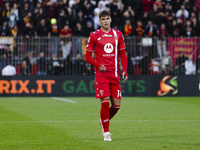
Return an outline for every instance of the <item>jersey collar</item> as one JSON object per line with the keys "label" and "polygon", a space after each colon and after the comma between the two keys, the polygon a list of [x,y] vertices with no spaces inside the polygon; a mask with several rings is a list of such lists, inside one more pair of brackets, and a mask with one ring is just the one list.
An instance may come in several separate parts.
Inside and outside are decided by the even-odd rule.
{"label": "jersey collar", "polygon": [[105,33],[108,33],[112,30],[111,27],[109,31],[104,31],[100,28],[101,31]]}

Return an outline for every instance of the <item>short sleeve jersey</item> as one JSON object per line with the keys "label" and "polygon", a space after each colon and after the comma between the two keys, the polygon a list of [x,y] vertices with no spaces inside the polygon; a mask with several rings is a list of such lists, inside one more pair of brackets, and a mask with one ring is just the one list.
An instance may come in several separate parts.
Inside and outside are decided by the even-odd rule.
{"label": "short sleeve jersey", "polygon": [[124,37],[121,31],[120,31],[113,29],[109,30],[111,31],[106,32],[99,29],[92,33],[91,34],[88,40],[88,43],[86,49],[88,51],[94,52],[95,56],[95,60],[98,64],[103,65],[106,67],[106,71],[102,72],[101,72],[97,69],[95,69],[95,72],[96,76],[108,76],[119,77],[120,70],[119,63],[119,50],[121,50],[125,49]]}

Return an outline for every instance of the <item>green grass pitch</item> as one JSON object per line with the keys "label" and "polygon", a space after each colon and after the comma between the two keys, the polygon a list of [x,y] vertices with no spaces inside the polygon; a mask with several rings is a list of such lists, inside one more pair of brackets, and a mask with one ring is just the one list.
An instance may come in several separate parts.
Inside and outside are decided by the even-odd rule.
{"label": "green grass pitch", "polygon": [[22,97],[4,98],[0,97],[0,150],[200,150],[200,97],[127,97],[123,97],[121,108],[116,116],[110,121],[110,131],[112,135],[112,142],[104,142],[101,133],[101,129],[98,122],[99,120],[100,101],[92,97],[64,97],[63,99],[75,101],[77,103],[69,103],[71,102],[57,100],[50,97]]}

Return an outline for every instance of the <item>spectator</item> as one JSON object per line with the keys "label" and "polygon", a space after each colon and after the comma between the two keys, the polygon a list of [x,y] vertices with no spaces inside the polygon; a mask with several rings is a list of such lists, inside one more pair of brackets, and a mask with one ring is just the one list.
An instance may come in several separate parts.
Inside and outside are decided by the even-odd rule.
{"label": "spectator", "polygon": [[46,59],[44,55],[44,52],[40,52],[40,56],[37,63],[38,65],[38,75],[46,75],[46,70],[47,72],[46,66],[47,68]]}
{"label": "spectator", "polygon": [[58,2],[57,9],[57,10],[61,11],[59,10],[64,10],[67,16],[68,14],[67,15],[68,11],[69,7],[70,9],[69,4],[70,3],[66,0],[61,0]]}
{"label": "spectator", "polygon": [[41,3],[37,3],[37,7],[34,9],[33,16],[33,20],[34,24],[33,25],[35,28],[36,30],[37,28],[40,24],[41,20],[45,18],[46,17],[44,9],[41,7]]}
{"label": "spectator", "polygon": [[33,28],[32,30],[30,22],[27,22],[25,25],[25,27],[22,34],[23,36],[24,38],[25,36],[26,41],[29,40],[30,40],[30,38],[34,35]]}
{"label": "spectator", "polygon": [[149,73],[149,66],[148,68],[150,61],[148,54],[144,54],[144,55],[139,64],[139,68],[142,75],[149,75],[150,71]]}
{"label": "spectator", "polygon": [[130,36],[130,35],[132,32],[132,28],[131,21],[130,20],[126,20],[124,27],[124,35],[126,36]]}
{"label": "spectator", "polygon": [[4,8],[3,6],[1,10],[0,8],[0,24],[3,24],[1,23],[7,21],[8,16],[10,13],[10,6],[9,2],[5,2]]}
{"label": "spectator", "polygon": [[190,13],[192,10],[193,5],[194,7],[194,1],[190,0],[184,0],[183,2],[183,6],[184,4],[186,11],[187,9]]}
{"label": "spectator", "polygon": [[91,21],[89,21],[86,23],[86,27],[85,30],[86,36],[90,37],[89,36],[93,31],[94,33],[95,28],[94,30],[93,25]]}
{"label": "spectator", "polygon": [[32,52],[28,52],[27,56],[23,58],[22,65],[22,72],[20,72],[24,75],[31,75],[32,71],[32,61],[31,63],[32,56]]}
{"label": "spectator", "polygon": [[75,41],[74,39],[73,42],[74,43],[73,50],[73,57],[75,58],[76,57],[78,53],[82,56],[82,37],[83,37],[85,33],[83,28],[80,22],[77,22],[76,25],[75,31],[73,32],[76,37]]}
{"label": "spectator", "polygon": [[[21,7],[22,9],[28,6],[28,8],[31,12],[33,8],[33,0],[21,0]],[[28,5],[27,6],[27,4],[28,4]]]}
{"label": "spectator", "polygon": [[120,17],[118,13],[118,11],[113,11],[111,18],[112,18],[111,26],[114,28],[116,27],[118,29],[122,26],[123,22],[121,22]]}
{"label": "spectator", "polygon": [[83,27],[85,24],[85,20],[84,15],[81,9],[78,13],[77,20],[76,18],[76,22],[80,22],[82,25]]}
{"label": "spectator", "polygon": [[178,58],[176,59],[176,63],[174,69],[174,74],[177,75],[181,75],[185,74],[185,57],[183,53],[183,52],[180,51],[178,54]]}
{"label": "spectator", "polygon": [[57,56],[55,55],[53,55],[52,58],[50,66],[51,75],[60,75],[61,73],[61,64]]}
{"label": "spectator", "polygon": [[166,64],[164,70],[162,72],[163,75],[168,75],[172,74],[172,70],[171,72],[169,65]]}
{"label": "spectator", "polygon": [[155,22],[157,16],[159,11],[158,10],[156,3],[155,5],[154,3],[152,9],[149,13],[149,15],[150,19],[151,19]]}
{"label": "spectator", "polygon": [[45,19],[43,19],[40,21],[40,25],[36,28],[35,34],[36,38],[37,36],[44,37],[48,37],[46,36],[50,37],[51,36],[51,32],[50,28],[47,24]]}
{"label": "spectator", "polygon": [[27,14],[31,12],[30,6],[28,2],[25,2],[27,3],[23,3],[25,4],[21,6],[23,7],[20,8],[22,8],[21,13],[21,18],[24,18]]}
{"label": "spectator", "polygon": [[192,75],[196,74],[196,66],[193,61],[193,58],[192,57],[194,56],[190,55],[188,56],[188,60],[185,61],[185,72],[186,70],[185,74],[188,75]]}
{"label": "spectator", "polygon": [[8,24],[10,28],[13,28],[15,24],[16,26],[17,22],[17,16],[15,14],[13,9],[11,9],[11,11],[9,15],[8,16]]}
{"label": "spectator", "polygon": [[160,65],[162,72],[162,74],[171,74],[172,72],[173,63],[172,59],[170,55],[170,52],[168,51],[167,50],[164,57],[162,57],[161,61],[161,65]]}
{"label": "spectator", "polygon": [[148,25],[146,25],[145,30],[145,36],[147,36],[152,37],[157,36],[157,26],[154,24],[153,23],[150,19],[148,22]]}
{"label": "spectator", "polygon": [[196,60],[196,65],[197,71],[196,69],[197,74],[200,74],[200,54],[199,54],[197,59]]}
{"label": "spectator", "polygon": [[[24,29],[24,25],[29,22],[32,28],[33,26],[33,17],[31,12],[27,13],[23,19],[24,23],[23,21],[23,27]],[[23,29],[22,28],[22,30],[23,30]]]}
{"label": "spectator", "polygon": [[[141,42],[144,32],[143,25],[141,21],[139,19],[137,22],[137,26],[135,27],[133,27],[133,31],[132,33],[133,37],[135,40],[136,41],[136,45],[134,55],[132,55],[133,56],[140,56],[141,54]],[[127,66],[131,66],[130,65],[132,66],[132,64],[130,53],[130,55],[127,56],[129,60],[128,61],[131,61],[129,65]]]}
{"label": "spectator", "polygon": [[168,31],[165,24],[162,24],[160,28],[158,30],[158,35],[157,46],[157,50],[160,57],[161,59],[163,57],[167,50],[167,46],[166,42],[168,42],[166,40],[168,36]]}
{"label": "spectator", "polygon": [[15,39],[16,41],[16,38],[20,35],[17,25],[14,25],[14,26],[11,30],[12,35]]}
{"label": "spectator", "polygon": [[159,62],[155,60],[157,59],[153,58],[152,57],[151,62],[149,65],[150,74],[152,75],[156,75],[160,74],[159,68],[160,66]]}
{"label": "spectator", "polygon": [[169,16],[165,16],[166,14],[165,15],[163,11],[159,11],[154,20],[156,21],[153,23],[157,25],[157,28],[160,28],[162,24],[168,23],[166,22],[169,21],[170,17],[169,19]]}
{"label": "spectator", "polygon": [[85,69],[84,66],[85,68],[84,64],[85,66],[83,59],[81,59],[81,54],[77,53],[76,58],[74,61],[73,69],[73,73],[71,74],[76,75],[83,75],[83,73]]}
{"label": "spectator", "polygon": [[182,16],[182,14],[185,18],[189,18],[189,14],[188,10],[186,10],[184,5],[181,5],[181,9],[179,9],[176,13],[176,17],[178,18]]}
{"label": "spectator", "polygon": [[16,75],[16,68],[12,65],[11,60],[9,60],[7,66],[5,66],[2,70],[2,76],[12,76]]}
{"label": "spectator", "polygon": [[32,28],[30,22],[27,22],[25,25],[25,27],[22,34],[24,38],[25,46],[25,51],[31,52],[30,51],[32,50],[31,47],[30,43],[31,41],[32,36],[33,38],[34,33]]}
{"label": "spectator", "polygon": [[195,37],[196,36],[200,36],[200,30],[197,22],[197,18],[192,18],[192,25],[194,32]]}
{"label": "spectator", "polygon": [[185,69],[181,67],[180,67],[177,65],[175,65],[173,72],[174,75],[184,75],[185,73]]}
{"label": "spectator", "polygon": [[47,18],[56,18],[57,16],[57,4],[58,3],[54,2],[54,0],[50,0],[46,5],[45,9],[46,7],[46,12]]}
{"label": "spectator", "polygon": [[184,32],[184,36],[190,38],[188,37],[193,37],[195,34],[194,29],[191,24],[191,22],[192,21],[188,20],[187,19],[185,28]]}
{"label": "spectator", "polygon": [[131,24],[134,23],[135,23],[135,19],[134,16],[135,18],[135,13],[131,6],[128,6],[127,10],[124,11],[123,16],[123,23],[126,23],[126,20],[130,20]]}
{"label": "spectator", "polygon": [[12,49],[12,45],[8,44],[5,44],[3,50],[2,48],[2,53],[3,55],[1,56],[5,57],[5,60],[11,60],[12,58],[12,51],[13,53]]}
{"label": "spectator", "polygon": [[83,5],[85,6],[83,10],[84,17],[86,22],[89,21],[93,21],[93,14],[94,6],[90,3],[88,2]]}
{"label": "spectator", "polygon": [[[185,67],[185,63],[186,59],[183,52],[181,50],[178,54],[178,58],[176,60],[176,65],[180,68],[183,68],[184,69]],[[182,69],[180,69],[180,70],[181,70]]]}
{"label": "spectator", "polygon": [[62,47],[61,45],[62,50],[62,54],[64,59],[68,58],[67,57],[70,53],[72,44],[71,40],[72,36],[72,29],[68,27],[70,26],[67,25],[66,24],[62,30],[61,28],[60,35],[62,41],[61,42]]}
{"label": "spectator", "polygon": [[[47,44],[49,39],[50,39],[51,35],[51,28],[47,24],[45,19],[43,19],[40,21],[40,25],[36,28],[35,35],[35,37],[38,38],[38,51],[41,52],[47,52],[47,48],[48,48],[46,44]],[[39,39],[38,37],[39,35]]]}
{"label": "spectator", "polygon": [[106,10],[108,5],[110,4],[108,0],[100,0],[98,4],[99,6],[99,3],[102,7],[102,10]]}
{"label": "spectator", "polygon": [[170,36],[175,37],[181,36],[180,35],[180,30],[177,25],[177,21],[175,20],[173,20],[172,24],[173,25],[168,28],[169,34]]}
{"label": "spectator", "polygon": [[2,26],[0,26],[0,36],[10,36],[11,34],[10,29],[9,29],[7,21],[4,21]]}
{"label": "spectator", "polygon": [[29,75],[28,71],[28,67],[26,61],[24,60],[23,59],[22,64],[20,68],[20,75]]}
{"label": "spectator", "polygon": [[16,18],[17,22],[20,18],[19,19],[20,15],[19,17],[20,12],[18,8],[18,7],[17,3],[14,3],[12,9],[14,13],[16,16]]}
{"label": "spectator", "polygon": [[[133,35],[140,38],[143,37],[144,31],[142,22],[139,20],[138,19],[136,28],[133,28]],[[134,31],[134,29],[135,29],[135,30]]]}
{"label": "spectator", "polygon": [[99,21],[99,14],[103,9],[102,8],[102,4],[100,3],[98,3],[98,8],[97,6],[94,10],[94,28],[95,30],[99,29],[101,25]]}
{"label": "spectator", "polygon": [[76,19],[77,17],[77,15],[79,11],[80,10],[84,9],[82,7],[83,5],[81,0],[75,0],[75,2],[72,7],[72,11],[73,17],[74,18]]}
{"label": "spectator", "polygon": [[69,22],[66,20],[69,20],[67,15],[66,14],[64,9],[60,9],[60,12],[57,19],[58,24],[57,22],[58,27],[58,31],[60,34],[60,31],[65,25],[66,24]]}
{"label": "spectator", "polygon": [[[185,11],[181,10],[181,15],[177,18],[182,21],[183,27],[186,23],[187,18],[185,17],[184,12]],[[179,21],[178,20],[178,22],[179,22]]]}
{"label": "spectator", "polygon": [[[73,33],[74,33],[75,36],[84,36],[85,33],[82,25],[80,22],[77,22],[76,25],[76,27]],[[76,45],[76,44],[75,43],[75,45]]]}
{"label": "spectator", "polygon": [[166,3],[164,11],[166,14],[166,11],[169,15],[170,16],[174,17],[175,13],[174,15],[174,11],[171,3]]}
{"label": "spectator", "polygon": [[183,20],[179,18],[177,20],[177,27],[179,31],[178,30],[179,35],[177,36],[184,36],[184,28],[185,24]]}

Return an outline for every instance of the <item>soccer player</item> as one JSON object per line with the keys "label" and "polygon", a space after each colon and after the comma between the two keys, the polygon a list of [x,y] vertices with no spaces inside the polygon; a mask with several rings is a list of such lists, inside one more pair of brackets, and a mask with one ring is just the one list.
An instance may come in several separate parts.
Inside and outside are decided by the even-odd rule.
{"label": "soccer player", "polygon": [[[101,118],[99,122],[102,128],[102,133],[104,137],[104,141],[111,141],[111,135],[109,131],[109,126],[110,120],[117,112],[120,108],[121,104],[121,93],[120,78],[119,55],[120,53],[121,63],[123,68],[122,77],[124,83],[128,79],[127,70],[127,58],[125,49],[124,38],[123,34],[119,31],[111,28],[110,26],[111,22],[111,16],[109,11],[103,10],[99,15],[99,20],[101,24],[101,29],[97,30],[90,35],[86,49],[86,61],[95,66],[95,88],[96,98],[100,99],[101,103],[100,118]],[[94,51],[95,57],[95,61],[91,56]],[[111,100],[111,105],[109,108],[110,102]]]}

